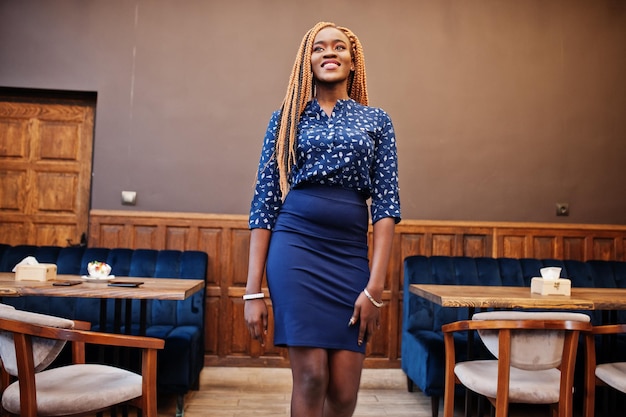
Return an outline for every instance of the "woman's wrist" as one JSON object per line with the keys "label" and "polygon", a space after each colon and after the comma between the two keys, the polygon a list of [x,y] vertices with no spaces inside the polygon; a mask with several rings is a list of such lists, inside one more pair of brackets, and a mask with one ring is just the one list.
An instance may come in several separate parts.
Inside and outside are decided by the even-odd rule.
{"label": "woman's wrist", "polygon": [[384,305],[383,300],[379,301],[374,298],[367,289],[368,288],[364,288],[363,291],[364,294],[375,307],[380,308]]}
{"label": "woman's wrist", "polygon": [[254,293],[248,293],[244,294],[242,298],[243,298],[244,301],[259,299],[263,299],[265,296],[263,292],[258,292]]}

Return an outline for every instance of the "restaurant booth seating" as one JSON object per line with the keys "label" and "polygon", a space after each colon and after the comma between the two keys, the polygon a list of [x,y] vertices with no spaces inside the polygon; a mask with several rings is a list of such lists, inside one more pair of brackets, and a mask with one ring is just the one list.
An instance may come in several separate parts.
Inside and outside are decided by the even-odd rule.
{"label": "restaurant booth seating", "polygon": [[[87,264],[92,261],[107,262],[112,268],[111,274],[117,276],[195,279],[206,279],[208,255],[200,251],[157,250],[147,249],[104,248],[41,246],[22,245],[18,246],[0,245],[0,272],[11,272],[15,265],[28,256],[32,256],[40,263],[56,263],[58,274],[87,275]],[[165,340],[165,347],[158,352],[157,371],[157,385],[159,393],[172,393],[178,395],[178,408],[182,411],[184,395],[191,389],[197,390],[199,386],[199,376],[204,364],[204,335],[205,293],[204,288],[185,300],[148,300],[145,335]],[[101,300],[94,298],[78,298],[26,296],[22,297],[2,297],[1,302],[22,310],[90,322],[93,330],[115,331],[116,304],[114,299],[106,299],[106,319],[103,330],[100,323]],[[127,302],[132,308],[132,329],[120,328],[123,333],[139,334],[140,304],[139,300],[118,303],[117,317],[125,317]]]}
{"label": "restaurant booth seating", "polygon": [[[539,277],[541,268],[551,266],[562,268],[560,276],[571,280],[572,287],[591,287],[626,288],[626,262],[612,261],[584,261],[528,258],[524,259],[502,258],[476,258],[457,256],[430,256],[406,256],[404,264],[402,334],[401,345],[401,367],[406,375],[409,390],[418,389],[431,398],[432,417],[438,416],[439,404],[444,392],[445,351],[443,334],[441,330],[442,325],[456,321],[468,319],[468,308],[458,308],[442,307],[421,297],[411,294],[409,290],[411,284],[483,285],[506,286],[526,286],[530,292],[530,282],[533,277]],[[464,360],[463,355],[467,350],[467,335],[463,332],[454,336],[455,348],[459,355],[459,360]],[[579,311],[590,316],[592,325],[598,325],[606,321],[606,312],[598,311]],[[577,379],[579,387],[578,392],[582,391],[582,385],[584,365],[580,362],[576,366]],[[613,312],[612,322],[626,323],[626,312]],[[475,339],[474,351],[479,351],[482,347],[479,340]],[[620,349],[616,351],[626,356],[626,349]],[[624,339],[617,341],[621,347]]]}

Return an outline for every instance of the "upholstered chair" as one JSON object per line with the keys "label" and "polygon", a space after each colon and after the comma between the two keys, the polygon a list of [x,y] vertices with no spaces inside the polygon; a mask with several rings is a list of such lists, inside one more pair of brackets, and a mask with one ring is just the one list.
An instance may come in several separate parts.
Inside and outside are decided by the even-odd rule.
{"label": "upholstered chair", "polygon": [[[573,410],[573,389],[575,358],[580,333],[591,330],[590,318],[586,314],[563,312],[492,311],[474,314],[471,320],[458,321],[443,326],[446,355],[446,374],[444,400],[444,417],[453,417],[455,384],[461,384],[470,390],[486,397],[495,408],[495,417],[508,417],[509,403],[551,404],[555,407],[559,417],[571,417]],[[453,332],[477,330],[484,345],[494,358],[456,362],[453,336]]]}
{"label": "upholstered chair", "polygon": [[595,413],[595,399],[597,386],[607,386],[622,393],[626,393],[626,362],[618,361],[607,356],[600,361],[603,363],[598,363],[596,348],[596,343],[598,337],[607,342],[618,335],[622,334],[626,334],[626,324],[607,325],[595,326],[591,332],[585,337],[586,359],[584,411],[584,417],[594,417]]}
{"label": "upholstered chair", "polygon": [[[140,408],[146,417],[156,417],[156,351],[163,348],[164,342],[159,339],[144,337],[93,332],[82,329],[88,326],[83,322],[76,322],[52,316],[18,310],[8,306],[0,305],[0,355],[3,367],[3,389],[1,402],[3,410],[13,415],[26,417],[43,416],[72,416],[98,412],[119,404],[127,404]],[[85,362],[85,344],[105,345],[138,348],[142,350],[142,369],[140,374],[112,366]],[[48,368],[67,341],[72,347],[73,364]]]}

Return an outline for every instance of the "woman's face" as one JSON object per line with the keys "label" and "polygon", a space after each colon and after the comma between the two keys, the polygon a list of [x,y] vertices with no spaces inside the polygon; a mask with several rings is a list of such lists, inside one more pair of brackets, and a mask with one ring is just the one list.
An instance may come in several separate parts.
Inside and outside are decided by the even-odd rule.
{"label": "woman's face", "polygon": [[311,57],[311,64],[314,77],[318,82],[327,83],[332,83],[345,82],[353,69],[354,65],[351,53],[351,44],[347,36],[340,30],[332,27],[328,27],[319,31],[314,40]]}

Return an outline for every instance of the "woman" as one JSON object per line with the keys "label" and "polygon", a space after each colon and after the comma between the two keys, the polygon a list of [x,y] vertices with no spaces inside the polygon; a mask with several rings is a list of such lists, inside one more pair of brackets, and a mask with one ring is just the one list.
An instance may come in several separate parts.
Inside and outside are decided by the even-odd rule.
{"label": "woman", "polygon": [[[358,39],[349,29],[321,21],[305,34],[298,52],[282,107],[272,115],[264,140],[249,221],[251,232],[249,263],[245,300],[245,319],[252,337],[264,344],[268,320],[268,312],[261,290],[263,274],[265,270],[273,306],[275,327],[274,344],[288,347],[293,379],[291,416],[351,417],[355,408],[367,341],[378,328],[382,296],[395,224],[400,221],[395,134],[391,120],[383,110],[368,106],[363,49]],[[371,199],[370,208],[373,226],[373,248],[370,271],[367,242],[368,222],[367,199]]]}

